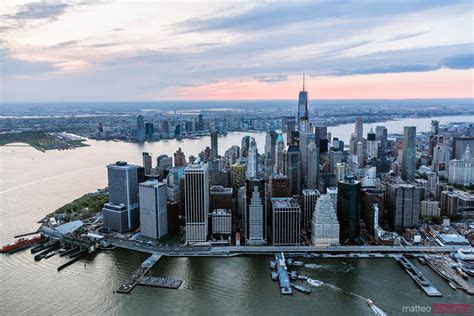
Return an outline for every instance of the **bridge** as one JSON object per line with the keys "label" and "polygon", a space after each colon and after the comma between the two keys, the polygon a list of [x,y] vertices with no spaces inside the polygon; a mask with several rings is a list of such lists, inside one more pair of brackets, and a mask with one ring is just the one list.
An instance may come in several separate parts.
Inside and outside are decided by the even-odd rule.
{"label": "bridge", "polygon": [[459,247],[453,246],[330,246],[326,247],[314,246],[219,246],[215,247],[209,246],[185,246],[183,245],[159,246],[119,239],[108,239],[116,247],[148,253],[154,253],[158,252],[166,256],[187,257],[193,256],[228,257],[242,255],[271,255],[282,252],[290,254],[300,255],[316,253],[370,253],[412,254],[421,253],[448,253],[457,251]]}

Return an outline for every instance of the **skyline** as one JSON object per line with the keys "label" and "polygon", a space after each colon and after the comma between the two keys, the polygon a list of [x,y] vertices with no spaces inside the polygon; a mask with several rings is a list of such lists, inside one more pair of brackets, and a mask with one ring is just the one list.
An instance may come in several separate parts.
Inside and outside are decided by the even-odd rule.
{"label": "skyline", "polygon": [[296,4],[277,2],[213,2],[210,6],[188,1],[178,3],[150,2],[131,5],[122,1],[108,2],[85,1],[47,2],[7,1],[2,6],[2,24],[0,28],[1,90],[1,102],[47,102],[58,101],[77,102],[187,100],[234,100],[293,99],[302,86],[302,73],[306,72],[306,87],[310,99],[379,99],[474,98],[473,5],[470,1],[440,2],[403,1],[378,3],[370,1],[301,1]]}

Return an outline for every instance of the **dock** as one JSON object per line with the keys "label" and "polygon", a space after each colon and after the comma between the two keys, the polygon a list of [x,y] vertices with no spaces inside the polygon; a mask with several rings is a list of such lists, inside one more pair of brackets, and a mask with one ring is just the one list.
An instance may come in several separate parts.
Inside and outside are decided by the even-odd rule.
{"label": "dock", "polygon": [[[281,254],[275,254],[275,261],[276,275],[278,279],[280,290],[282,295],[289,295],[293,294],[292,288],[289,279],[289,274],[287,270],[286,261],[283,253],[279,253]],[[272,274],[272,279],[273,277],[273,272]]]}
{"label": "dock", "polygon": [[453,267],[456,267],[455,263],[448,257],[426,256],[426,261],[428,264],[434,271],[448,282],[452,282],[456,287],[463,290],[470,295],[474,295],[474,286],[469,282],[461,277],[456,271]]}
{"label": "dock", "polygon": [[176,289],[182,284],[182,280],[166,279],[168,278],[145,276],[159,260],[162,256],[162,254],[153,254],[144,261],[138,269],[134,271],[130,277],[124,281],[124,283],[120,286],[116,292],[124,294],[130,294],[133,289],[138,285],[157,287]]}
{"label": "dock", "polygon": [[409,275],[424,291],[428,296],[433,297],[441,297],[442,293],[438,291],[424,275],[407,259],[403,256],[395,256],[394,258],[405,270]]}

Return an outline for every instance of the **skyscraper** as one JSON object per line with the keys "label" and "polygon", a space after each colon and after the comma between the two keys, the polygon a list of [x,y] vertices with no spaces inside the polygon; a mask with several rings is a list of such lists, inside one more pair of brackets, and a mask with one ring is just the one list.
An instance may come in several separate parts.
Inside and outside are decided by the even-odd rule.
{"label": "skyscraper", "polygon": [[292,195],[299,195],[301,192],[301,153],[298,147],[290,145],[286,147],[283,153],[283,174],[289,177],[290,183],[290,191]]}
{"label": "skyscraper", "polygon": [[119,161],[114,164],[107,165],[108,174],[109,202],[105,204],[102,211],[103,215],[103,227],[120,232],[138,227],[139,223],[138,184],[143,177],[139,172],[144,173],[144,169],[134,165],[130,165],[123,161]]}
{"label": "skyscraper", "polygon": [[248,153],[247,169],[246,176],[249,179],[257,177],[258,167],[258,151],[255,139],[252,136],[250,139],[250,143]]}
{"label": "skyscraper", "polygon": [[144,118],[142,115],[138,115],[137,120],[137,137],[136,137],[138,142],[144,142],[145,138],[145,129]]}
{"label": "skyscraper", "polygon": [[450,161],[449,176],[449,182],[452,183],[464,185],[469,184],[474,184],[474,160],[471,156],[470,150],[470,146],[467,144],[466,150],[461,160],[454,159]]}
{"label": "skyscraper", "polygon": [[141,235],[149,238],[158,239],[168,234],[167,194],[167,188],[166,184],[157,180],[149,180],[139,184],[140,217],[140,221]]}
{"label": "skyscraper", "polygon": [[149,122],[145,123],[145,133],[146,139],[152,139],[154,132],[154,124],[152,122]]}
{"label": "skyscraper", "polygon": [[297,201],[292,198],[271,198],[272,208],[273,245],[299,245],[301,237],[300,231],[301,215],[301,211]]}
{"label": "skyscraper", "polygon": [[245,158],[241,157],[237,159],[236,163],[230,166],[230,175],[231,187],[233,188],[234,192],[238,192],[239,189],[245,184],[246,176],[247,165],[247,161]]}
{"label": "skyscraper", "polygon": [[270,177],[268,186],[269,188],[269,195],[271,198],[278,197],[290,197],[290,192],[289,179],[288,177],[284,175],[275,174]]}
{"label": "skyscraper", "polygon": [[308,100],[308,93],[305,89],[305,81],[304,72],[303,75],[303,87],[302,91],[299,92],[298,103],[298,127],[299,131],[308,131],[309,129],[309,121]]}
{"label": "skyscraper", "polygon": [[355,132],[356,138],[358,142],[363,140],[363,123],[362,118],[358,117],[357,119],[356,117],[355,128]]}
{"label": "skyscraper", "polygon": [[402,163],[401,178],[405,181],[409,182],[414,181],[415,177],[416,163],[416,126],[405,126],[404,129],[403,152],[402,159]]}
{"label": "skyscraper", "polygon": [[211,141],[211,159],[216,159],[218,155],[218,135],[217,131],[213,131],[210,133]]}
{"label": "skyscraper", "polygon": [[309,180],[308,165],[309,164],[308,159],[308,146],[313,143],[315,143],[315,134],[309,131],[300,131],[299,134],[299,149],[301,153],[301,158],[302,175],[303,177],[302,182],[306,187],[307,185]]}
{"label": "skyscraper", "polygon": [[420,209],[420,200],[421,188],[411,184],[398,184],[386,183],[386,199],[387,211],[392,228],[397,231],[402,231],[406,228],[418,225]]}
{"label": "skyscraper", "polygon": [[435,120],[432,120],[431,123],[431,131],[432,135],[439,135],[439,121]]}
{"label": "skyscraper", "polygon": [[387,136],[388,138],[387,128],[384,126],[376,126],[376,132],[375,130],[376,136],[376,140],[380,143],[380,147],[384,150],[387,146]]}
{"label": "skyscraper", "polygon": [[152,173],[152,157],[148,152],[144,152],[142,153],[144,172],[145,170],[145,175],[150,176]]}
{"label": "skyscraper", "polygon": [[186,243],[205,242],[207,238],[208,226],[209,202],[209,173],[207,164],[189,164],[185,170],[185,188],[184,192],[185,196],[185,208],[186,230]]}
{"label": "skyscraper", "polygon": [[181,149],[182,148],[178,148],[178,149],[174,154],[175,167],[182,167],[186,166],[186,157],[184,153]]}
{"label": "skyscraper", "polygon": [[283,154],[285,146],[282,134],[279,134],[276,140],[275,149],[275,165],[274,172],[277,174],[283,174],[283,167],[284,163],[283,162],[284,156]]}
{"label": "skyscraper", "polygon": [[307,150],[307,166],[306,181],[305,185],[307,189],[318,189],[319,169],[319,152],[316,144],[313,142],[308,145]]}
{"label": "skyscraper", "polygon": [[246,243],[252,245],[261,245],[266,243],[266,206],[265,185],[265,181],[262,179],[248,179],[246,182],[246,212],[245,217],[246,237]]}
{"label": "skyscraper", "polygon": [[249,149],[250,145],[251,137],[247,135],[243,137],[241,141],[241,156],[245,158],[249,157],[248,156]]}
{"label": "skyscraper", "polygon": [[367,135],[367,149],[368,159],[370,160],[378,157],[378,145],[376,139],[376,135],[373,131],[372,128]]}
{"label": "skyscraper", "polygon": [[275,154],[276,142],[279,135],[278,133],[273,130],[266,132],[265,149],[265,155],[270,157],[271,159],[271,163],[274,164],[275,162]]}
{"label": "skyscraper", "polygon": [[312,241],[313,245],[318,246],[334,246],[339,245],[339,235],[340,227],[335,210],[333,204],[329,195],[321,195],[317,201],[314,209],[314,213],[312,217],[311,226],[311,231]]}
{"label": "skyscraper", "polygon": [[313,215],[314,209],[316,202],[317,199],[320,195],[319,191],[311,189],[304,189],[303,192],[303,228],[308,231],[311,227],[311,220]]}
{"label": "skyscraper", "polygon": [[360,200],[361,202],[360,193],[361,185],[359,181],[354,180],[354,176],[347,176],[345,180],[338,183],[337,204],[337,216],[340,226],[340,240],[341,244],[353,244],[359,242],[360,234]]}

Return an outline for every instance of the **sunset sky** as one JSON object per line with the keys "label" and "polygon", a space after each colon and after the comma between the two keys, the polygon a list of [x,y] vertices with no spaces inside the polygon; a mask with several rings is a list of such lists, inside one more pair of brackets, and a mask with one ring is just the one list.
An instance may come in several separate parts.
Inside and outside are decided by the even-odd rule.
{"label": "sunset sky", "polygon": [[3,0],[0,5],[0,98],[1,102],[97,101],[273,99],[294,99],[301,88],[302,72],[306,72],[306,86],[312,99],[474,98],[474,6],[472,1],[257,1],[58,1],[35,2]]}

